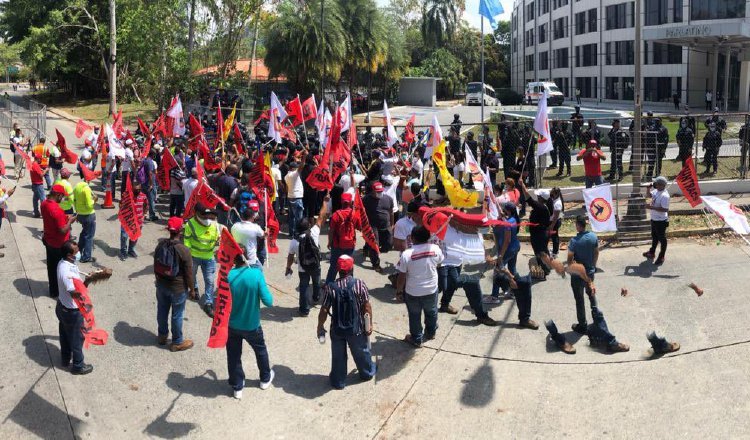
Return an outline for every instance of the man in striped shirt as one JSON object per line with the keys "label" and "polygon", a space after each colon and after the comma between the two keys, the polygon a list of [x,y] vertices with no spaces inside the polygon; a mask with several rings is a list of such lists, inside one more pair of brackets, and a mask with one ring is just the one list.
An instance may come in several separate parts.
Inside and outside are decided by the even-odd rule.
{"label": "man in striped shirt", "polygon": [[[351,256],[343,255],[338,258],[337,265],[339,278],[332,283],[327,283],[323,290],[323,298],[318,318],[317,332],[319,337],[325,334],[324,326],[330,309],[333,308],[332,320],[330,336],[332,356],[332,365],[329,377],[332,387],[336,389],[344,389],[347,372],[347,354],[346,350],[348,346],[358,370],[360,378],[364,381],[372,379],[376,371],[376,366],[372,359],[368,339],[372,332],[372,309],[369,299],[368,289],[364,282],[353,277],[353,271],[354,261]],[[342,317],[346,318],[345,312],[335,310],[346,302],[336,296],[352,294],[356,301],[356,306],[352,312],[359,314],[352,322],[355,327],[342,332],[347,323],[338,322]]]}
{"label": "man in striped shirt", "polygon": [[[141,184],[136,182],[132,182],[133,199],[135,204],[136,218],[139,219],[139,227],[142,227],[144,220],[144,208],[148,202],[147,195],[141,191]],[[128,235],[121,226],[120,243],[120,253],[119,257],[122,262],[128,257],[137,258],[137,254],[135,248],[137,241],[130,240]]]}

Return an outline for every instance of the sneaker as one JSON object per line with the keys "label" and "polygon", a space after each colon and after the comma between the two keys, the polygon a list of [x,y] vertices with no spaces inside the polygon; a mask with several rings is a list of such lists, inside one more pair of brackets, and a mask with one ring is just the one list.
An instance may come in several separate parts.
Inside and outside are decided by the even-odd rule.
{"label": "sneaker", "polygon": [[410,344],[416,348],[421,348],[423,343],[415,341],[410,334],[407,334],[404,339],[405,342]]}
{"label": "sneaker", "polygon": [[310,312],[308,311],[299,311],[299,316],[302,317],[308,317]]}
{"label": "sneaker", "polygon": [[642,256],[649,259],[653,259],[655,256],[656,255],[652,252],[648,251],[643,253]]}
{"label": "sneaker", "polygon": [[581,324],[576,324],[572,325],[572,330],[582,335],[586,335],[587,333],[587,325]]}
{"label": "sneaker", "polygon": [[120,253],[119,258],[121,261],[125,261],[127,258],[127,256],[123,254],[121,254]]}
{"label": "sneaker", "polygon": [[275,376],[275,372],[272,368],[270,372],[270,377],[268,381],[266,382],[261,381],[259,387],[260,385],[260,389],[265,390],[266,390],[270,387]]}
{"label": "sneaker", "polygon": [[659,354],[664,354],[678,351],[680,348],[680,344],[676,342],[672,342],[667,344],[664,348],[657,350],[654,351]]}
{"label": "sneaker", "polygon": [[612,353],[623,352],[628,352],[630,348],[628,345],[618,342],[617,344],[611,345],[607,347],[607,350]]}
{"label": "sneaker", "polygon": [[454,307],[449,304],[445,305],[441,305],[439,309],[439,312],[444,313],[446,313],[454,315],[458,313],[458,310]]}
{"label": "sneaker", "polygon": [[233,398],[239,400],[243,399],[242,398],[243,390],[239,389],[241,390],[233,390]]}
{"label": "sneaker", "polygon": [[501,304],[502,300],[498,297],[496,297],[491,295],[489,296],[485,296],[482,301],[485,304]]}
{"label": "sneaker", "polygon": [[93,263],[97,261],[98,260],[94,257],[92,257],[88,259],[82,259],[81,258],[80,263]]}
{"label": "sneaker", "polygon": [[93,366],[89,364],[85,364],[80,368],[75,368],[70,371],[74,375],[86,375],[92,372],[93,370]]}
{"label": "sneaker", "polygon": [[208,316],[212,318],[214,317],[214,313],[213,304],[204,304],[203,309],[203,310]]}
{"label": "sneaker", "polygon": [[157,341],[158,345],[162,346],[166,345],[168,337],[167,335],[159,335]]}
{"label": "sneaker", "polygon": [[562,344],[557,344],[558,348],[562,351],[567,354],[575,354],[576,352],[575,346],[566,341]]}
{"label": "sneaker", "polygon": [[654,261],[654,265],[660,265],[664,263],[665,262],[665,258],[662,256],[661,256]]}
{"label": "sneaker", "polygon": [[499,326],[500,322],[495,320],[488,316],[484,316],[482,317],[477,317],[477,319],[478,323],[483,325],[492,327],[493,326]]}
{"label": "sneaker", "polygon": [[0,249],[5,249],[6,245],[2,244],[0,244]]}
{"label": "sneaker", "polygon": [[435,334],[424,334],[423,339],[424,341],[428,341],[436,339],[435,338]]}
{"label": "sneaker", "polygon": [[71,362],[69,359],[67,360],[62,360],[61,363],[61,367],[64,368],[68,368],[70,366]]}
{"label": "sneaker", "polygon": [[511,300],[515,299],[515,298],[514,294],[510,291],[505,291],[507,292],[503,292],[503,295],[504,299]]}
{"label": "sneaker", "polygon": [[126,254],[130,257],[133,258],[137,258],[138,256],[138,255],[135,250],[131,250]]}
{"label": "sneaker", "polygon": [[173,352],[184,351],[189,349],[193,347],[193,341],[189,339],[184,339],[182,343],[178,344],[171,343],[170,347],[170,351]]}
{"label": "sneaker", "polygon": [[529,320],[523,321],[520,322],[519,325],[521,328],[525,328],[533,330],[538,330],[539,326],[536,322],[530,319]]}
{"label": "sneaker", "polygon": [[41,214],[39,213],[34,213],[33,216],[35,218],[40,218],[41,216]]}

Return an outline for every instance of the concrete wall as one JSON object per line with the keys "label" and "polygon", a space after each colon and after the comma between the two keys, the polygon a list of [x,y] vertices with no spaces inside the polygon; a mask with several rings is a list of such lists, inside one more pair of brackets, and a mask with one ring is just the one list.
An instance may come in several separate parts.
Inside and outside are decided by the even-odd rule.
{"label": "concrete wall", "polygon": [[[750,180],[714,180],[712,181],[699,181],[701,192],[704,195],[723,194],[750,193]],[[583,202],[583,191],[586,187],[569,187],[562,190],[565,201],[572,201]],[[626,199],[631,192],[632,188],[632,184],[621,184],[616,187],[613,184],[612,189],[613,199]],[[675,182],[671,182],[668,188],[669,193],[674,196],[682,196],[679,186]]]}
{"label": "concrete wall", "polygon": [[407,78],[401,78],[399,86],[399,105],[406,105],[432,107],[436,106],[436,78]]}

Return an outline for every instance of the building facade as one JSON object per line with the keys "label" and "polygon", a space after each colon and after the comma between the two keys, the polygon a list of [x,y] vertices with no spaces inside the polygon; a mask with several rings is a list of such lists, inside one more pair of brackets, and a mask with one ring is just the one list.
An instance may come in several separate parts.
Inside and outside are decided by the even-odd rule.
{"label": "building facade", "polygon": [[[514,90],[522,94],[528,81],[554,81],[567,97],[573,99],[577,87],[583,100],[632,102],[636,86],[634,82],[635,2],[618,0],[516,0],[511,19],[511,83]],[[676,93],[681,103],[699,109],[705,108],[706,92],[712,91],[712,104],[730,110],[748,111],[748,97],[750,90],[750,20],[745,0],[641,0],[641,55],[642,97],[645,103],[671,105]]]}

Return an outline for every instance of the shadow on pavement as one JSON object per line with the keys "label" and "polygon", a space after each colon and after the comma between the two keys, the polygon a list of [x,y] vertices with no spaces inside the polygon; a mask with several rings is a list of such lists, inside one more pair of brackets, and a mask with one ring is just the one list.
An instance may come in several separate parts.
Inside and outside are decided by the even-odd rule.
{"label": "shadow on pavement", "polygon": [[382,381],[397,374],[406,367],[409,362],[415,355],[415,348],[403,341],[398,339],[393,339],[380,336],[375,336],[372,346],[372,353],[375,358],[378,369],[375,378],[376,381]]}
{"label": "shadow on pavement", "polygon": [[[294,318],[298,316],[299,307],[286,307],[275,306],[271,307],[262,309],[262,317],[263,321],[271,321],[280,323],[291,322]],[[312,310],[310,316],[317,316],[317,314],[314,314]]]}
{"label": "shadow on pavement", "polygon": [[14,280],[13,284],[16,290],[20,293],[26,296],[44,296],[49,294],[49,286],[47,281],[41,281],[30,279],[25,278],[27,277],[19,277]]}
{"label": "shadow on pavement", "polygon": [[178,394],[172,402],[167,410],[145,428],[143,433],[156,437],[167,439],[173,439],[186,436],[199,425],[187,422],[170,422],[167,419],[174,408],[177,400],[182,394]]}
{"label": "shadow on pavement", "polygon": [[495,393],[496,385],[492,366],[487,360],[475,371],[469,379],[463,380],[464,386],[462,390],[460,399],[463,404],[472,407],[479,408],[487,406],[492,400]]}
{"label": "shadow on pavement", "polygon": [[51,362],[59,362],[61,358],[60,349],[55,345],[49,342],[48,340],[53,340],[58,341],[59,337],[55,336],[34,335],[27,338],[22,343],[25,348],[25,352],[27,357],[41,366],[46,367],[50,367]]}
{"label": "shadow on pavement", "polygon": [[387,286],[375,288],[369,290],[369,295],[372,297],[377,299],[382,302],[387,303],[391,303],[395,304],[401,302],[395,299],[396,296],[395,289],[388,284]]}
{"label": "shadow on pavement", "polygon": [[112,247],[107,243],[100,239],[94,239],[94,244],[106,254],[109,257],[113,258],[119,256],[119,247],[117,248]]}
{"label": "shadow on pavement", "polygon": [[[286,393],[301,397],[307,399],[314,399],[322,396],[332,390],[330,385],[328,376],[319,374],[296,374],[291,368],[281,365],[275,365],[273,368],[275,372],[275,378],[273,386],[281,389]],[[329,365],[324,368],[331,368]],[[356,380],[351,382],[356,383]]]}
{"label": "shadow on pavement", "polygon": [[[34,391],[36,385],[46,373],[51,370],[47,369],[37,381],[17,404],[10,413],[7,418],[40,438],[64,438],[71,437],[73,433],[79,431],[78,427],[82,424],[82,421],[73,416],[68,414],[42,397]],[[69,431],[72,425],[73,432]]]}
{"label": "shadow on pavement", "polygon": [[198,397],[214,398],[223,395],[228,395],[230,388],[226,382],[218,380],[216,373],[212,370],[207,370],[202,375],[190,378],[185,376],[181,373],[173,372],[169,374],[166,383],[169,388],[179,393],[183,393]]}
{"label": "shadow on pavement", "polygon": [[[43,232],[42,229],[35,227],[24,225],[24,226],[32,235],[35,239],[40,240],[42,239]],[[43,244],[42,247],[43,249]]]}
{"label": "shadow on pavement", "polygon": [[664,275],[654,274],[659,270],[660,266],[653,265],[653,262],[649,260],[645,260],[636,266],[626,266],[624,270],[624,276],[637,276],[643,278],[649,278],[654,277],[658,278],[671,279],[678,278],[680,275]]}
{"label": "shadow on pavement", "polygon": [[138,271],[134,272],[129,275],[128,276],[129,279],[137,278],[143,276],[149,275],[153,275],[153,265],[152,264],[146,266],[142,269]]}
{"label": "shadow on pavement", "polygon": [[115,340],[121,344],[130,347],[151,347],[156,346],[157,340],[157,335],[149,330],[144,329],[140,327],[132,326],[128,323],[120,320],[115,326],[113,330]]}

